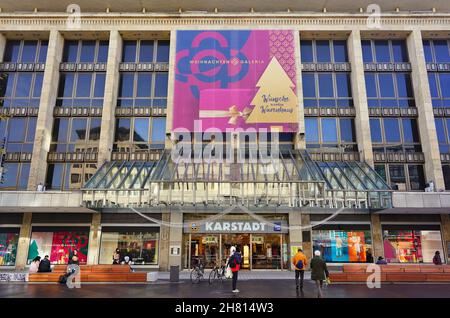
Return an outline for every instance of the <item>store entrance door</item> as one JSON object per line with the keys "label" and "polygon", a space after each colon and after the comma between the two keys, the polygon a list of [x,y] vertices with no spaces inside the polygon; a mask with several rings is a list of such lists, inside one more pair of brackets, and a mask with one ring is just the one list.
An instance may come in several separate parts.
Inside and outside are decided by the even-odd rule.
{"label": "store entrance door", "polygon": [[222,234],[222,260],[226,261],[226,260],[230,255],[230,250],[231,246],[236,246],[240,250],[243,260],[242,269],[250,269],[251,263],[251,255],[250,238],[250,234]]}

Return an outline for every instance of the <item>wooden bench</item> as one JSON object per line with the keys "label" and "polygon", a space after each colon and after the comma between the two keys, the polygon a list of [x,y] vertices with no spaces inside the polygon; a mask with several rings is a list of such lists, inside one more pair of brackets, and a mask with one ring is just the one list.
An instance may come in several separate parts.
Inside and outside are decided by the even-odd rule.
{"label": "wooden bench", "polygon": [[[450,265],[442,265],[438,266],[434,265],[410,264],[390,264],[386,265],[380,265],[381,273],[381,282],[450,282]],[[345,264],[343,267],[342,272],[330,272],[330,279],[334,282],[365,282],[372,272],[366,272],[368,264]]]}
{"label": "wooden bench", "polygon": [[[129,265],[80,265],[81,272],[80,275],[81,282],[147,282],[147,272],[132,272]],[[28,280],[30,282],[58,282],[60,276],[66,273],[67,265],[55,265],[51,273],[30,273]]]}

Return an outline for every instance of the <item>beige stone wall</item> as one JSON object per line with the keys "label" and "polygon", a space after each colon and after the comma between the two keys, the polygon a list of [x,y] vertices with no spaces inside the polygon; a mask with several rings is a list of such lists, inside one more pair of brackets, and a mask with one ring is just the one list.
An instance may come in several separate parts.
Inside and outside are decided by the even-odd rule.
{"label": "beige stone wall", "polygon": [[371,221],[372,243],[372,249],[374,260],[376,260],[379,256],[383,256],[384,258],[383,236],[381,223],[380,219],[380,215],[375,214],[371,214]]}
{"label": "beige stone wall", "polygon": [[31,238],[32,222],[32,213],[24,213],[23,216],[22,224],[19,235],[19,240],[17,248],[16,261],[15,267],[19,270],[23,270],[27,263],[28,252]]}
{"label": "beige stone wall", "polygon": [[89,246],[87,258],[87,265],[95,265],[99,263],[100,248],[101,240],[101,213],[92,213],[92,220],[90,228],[89,239]]}
{"label": "beige stone wall", "polygon": [[[170,229],[169,227],[163,224],[162,224],[160,228],[160,236],[159,263],[159,268],[164,271],[169,269],[169,247]],[[162,220],[165,224],[166,223],[170,222],[170,213],[162,213]]]}
{"label": "beige stone wall", "polygon": [[442,239],[444,247],[444,254],[446,255],[441,255],[441,258],[443,262],[447,261],[447,264],[450,264],[450,260],[448,256],[450,252],[449,248],[450,240],[450,215],[448,214],[441,214],[441,221]]}

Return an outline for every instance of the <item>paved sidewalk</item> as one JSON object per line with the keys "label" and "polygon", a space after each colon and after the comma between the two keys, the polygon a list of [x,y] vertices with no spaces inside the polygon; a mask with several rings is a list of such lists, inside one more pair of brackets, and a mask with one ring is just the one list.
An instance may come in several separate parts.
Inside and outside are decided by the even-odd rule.
{"label": "paved sidewalk", "polygon": [[[249,280],[287,280],[294,279],[295,275],[293,271],[270,271],[264,270],[260,271],[256,270],[251,271],[245,270],[241,270],[239,273],[239,279],[244,281]],[[191,271],[184,270],[181,271],[179,276],[180,280],[190,280]],[[169,280],[170,276],[170,272],[158,272],[158,279]],[[206,268],[204,276],[207,280],[211,270],[207,269]],[[310,279],[310,271],[305,271],[305,279]]]}

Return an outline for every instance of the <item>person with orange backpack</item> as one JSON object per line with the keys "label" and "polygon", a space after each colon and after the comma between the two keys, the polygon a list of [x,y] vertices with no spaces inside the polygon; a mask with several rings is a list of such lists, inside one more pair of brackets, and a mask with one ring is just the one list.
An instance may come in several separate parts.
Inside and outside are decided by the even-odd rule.
{"label": "person with orange backpack", "polygon": [[230,252],[230,256],[228,260],[227,266],[229,266],[232,272],[232,292],[234,293],[238,293],[239,291],[237,288],[238,273],[242,264],[242,257],[239,250],[235,247],[231,245]]}
{"label": "person with orange backpack", "polygon": [[[307,265],[307,258],[300,247],[297,252],[292,259],[292,263],[295,270],[295,275],[296,289],[298,289],[303,290],[304,274],[305,269]],[[300,285],[299,282],[299,275],[300,277]]]}

